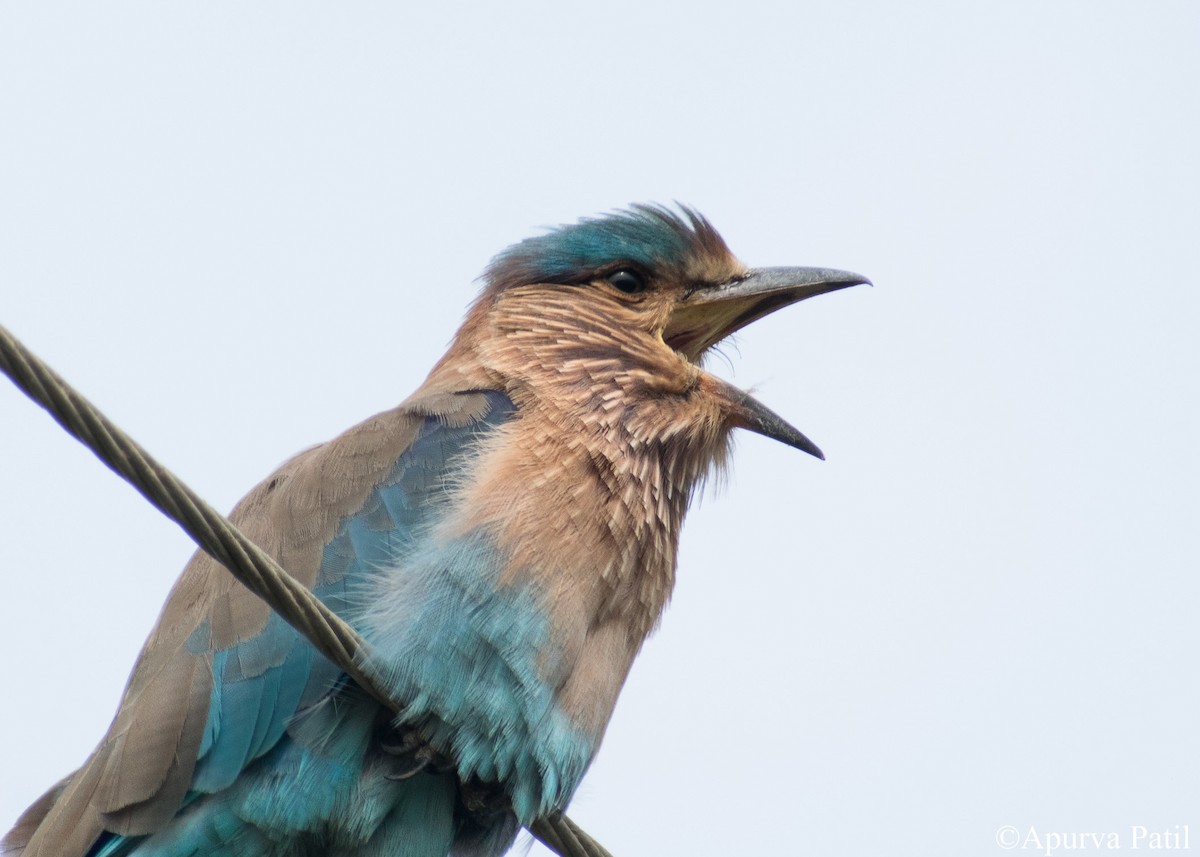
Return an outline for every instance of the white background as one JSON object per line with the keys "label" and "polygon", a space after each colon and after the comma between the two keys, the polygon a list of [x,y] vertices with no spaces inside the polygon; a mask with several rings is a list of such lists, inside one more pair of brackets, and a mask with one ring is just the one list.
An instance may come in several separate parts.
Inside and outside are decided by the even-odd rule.
{"label": "white background", "polygon": [[[637,3],[6,3],[0,6],[0,320],[217,507],[227,508],[286,456],[404,398],[442,352],[491,254],[545,226],[638,201],[686,201],[708,215],[747,264],[817,264],[861,271],[877,282],[783,311],[746,331],[710,367],[757,393],[826,449],[826,464],[751,435],[741,438],[729,486],[706,495],[685,528],[676,598],[629,680],[603,749],[572,805],[572,816],[619,856],[675,854],[997,855],[996,828],[1107,832],[1188,824],[1200,848],[1197,481],[1200,188],[1200,6],[1193,2]],[[0,713],[0,826],[85,757],[106,727],[133,659],[190,547],[185,537],[5,382],[0,385],[0,631],[5,697]]]}

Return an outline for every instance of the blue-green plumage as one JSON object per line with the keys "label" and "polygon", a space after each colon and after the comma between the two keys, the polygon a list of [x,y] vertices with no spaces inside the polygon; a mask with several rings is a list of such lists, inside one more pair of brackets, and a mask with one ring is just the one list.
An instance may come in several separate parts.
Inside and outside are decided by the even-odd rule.
{"label": "blue-green plumage", "polygon": [[507,783],[517,817],[526,824],[563,802],[572,793],[594,752],[597,736],[581,733],[556,706],[550,677],[544,674],[543,663],[553,663],[556,654],[545,610],[529,586],[500,585],[498,576],[509,560],[485,534],[476,534],[413,553],[405,558],[403,575],[380,575],[368,584],[369,606],[356,616],[357,624],[381,661],[391,666],[383,681],[395,698],[406,700],[404,720],[420,725],[434,747],[455,760],[460,774]]}
{"label": "blue-green plumage", "polygon": [[626,210],[557,227],[544,234],[525,239],[496,256],[488,269],[488,279],[495,287],[502,288],[521,283],[566,283],[581,282],[594,277],[597,271],[624,265],[654,271],[684,266],[700,250],[710,245],[724,247],[718,235],[703,217],[684,207],[682,215],[659,206],[639,205]]}

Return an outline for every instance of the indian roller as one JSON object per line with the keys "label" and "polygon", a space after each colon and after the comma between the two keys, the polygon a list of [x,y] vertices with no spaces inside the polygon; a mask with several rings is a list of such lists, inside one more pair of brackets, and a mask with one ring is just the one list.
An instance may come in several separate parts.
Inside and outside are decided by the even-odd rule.
{"label": "indian roller", "polygon": [[367,695],[205,553],[193,556],[174,588],[135,665],[114,720],[90,758],[29,808],[3,842],[4,853],[29,857],[352,857],[489,857],[506,852],[521,825],[566,807],[596,752],[631,664],[672,592],[682,520],[695,489],[726,460],[733,428],[747,429],[820,457],[812,442],[756,399],[701,368],[706,352],[731,333],[783,306],[868,281],[855,273],[819,268],[746,268],[695,210],[639,205],[527,238],[496,256],[459,332],[422,385],[402,403],[285,462],[238,503],[230,519],[367,639],[391,697],[404,703],[398,718]]}

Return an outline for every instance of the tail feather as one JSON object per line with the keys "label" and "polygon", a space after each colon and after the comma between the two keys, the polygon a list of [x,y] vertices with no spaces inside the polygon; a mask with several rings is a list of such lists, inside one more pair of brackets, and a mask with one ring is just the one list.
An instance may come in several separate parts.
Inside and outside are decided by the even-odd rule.
{"label": "tail feather", "polygon": [[64,778],[49,789],[28,808],[18,819],[15,825],[0,842],[0,853],[9,857],[20,857],[37,829],[55,805],[75,775],[74,773]]}

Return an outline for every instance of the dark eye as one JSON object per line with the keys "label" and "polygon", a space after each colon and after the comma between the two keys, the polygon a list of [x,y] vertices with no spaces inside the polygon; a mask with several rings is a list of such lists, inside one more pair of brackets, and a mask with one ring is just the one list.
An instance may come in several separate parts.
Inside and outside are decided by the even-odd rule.
{"label": "dark eye", "polygon": [[625,294],[638,294],[646,291],[647,285],[643,276],[636,271],[629,269],[620,269],[606,276],[606,280],[614,287]]}

